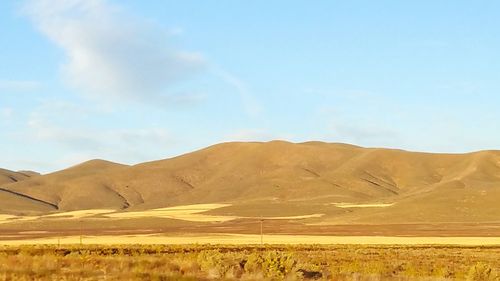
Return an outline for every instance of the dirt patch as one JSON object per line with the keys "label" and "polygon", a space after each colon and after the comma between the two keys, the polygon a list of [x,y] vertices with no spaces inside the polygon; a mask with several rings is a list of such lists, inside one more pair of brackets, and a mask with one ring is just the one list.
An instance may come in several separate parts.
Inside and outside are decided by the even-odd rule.
{"label": "dirt patch", "polygon": [[83,218],[109,213],[115,212],[117,210],[107,209],[91,209],[89,210],[82,210],[66,212],[50,214],[50,215],[41,216],[40,218],[51,218],[70,219],[78,219]]}
{"label": "dirt patch", "polygon": [[109,218],[124,219],[143,218],[148,217],[167,218],[174,219],[197,222],[222,222],[236,219],[236,217],[226,216],[217,216],[201,214],[201,213],[218,208],[229,206],[229,204],[197,204],[195,205],[188,205],[156,209],[143,211],[131,212],[125,212],[106,214],[105,216]]}
{"label": "dirt patch", "polygon": [[334,205],[339,208],[382,208],[389,207],[394,205],[394,203],[371,203],[365,204],[345,203],[331,203]]}

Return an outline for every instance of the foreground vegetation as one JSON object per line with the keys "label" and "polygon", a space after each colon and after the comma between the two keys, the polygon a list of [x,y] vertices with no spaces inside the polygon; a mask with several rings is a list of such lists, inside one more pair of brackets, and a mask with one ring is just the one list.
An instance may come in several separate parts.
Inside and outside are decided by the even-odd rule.
{"label": "foreground vegetation", "polygon": [[500,280],[500,247],[390,246],[221,246],[196,245],[184,246],[159,245],[155,246],[84,246],[40,246],[0,247],[0,280],[189,280],[298,280],[309,279],[332,280]]}

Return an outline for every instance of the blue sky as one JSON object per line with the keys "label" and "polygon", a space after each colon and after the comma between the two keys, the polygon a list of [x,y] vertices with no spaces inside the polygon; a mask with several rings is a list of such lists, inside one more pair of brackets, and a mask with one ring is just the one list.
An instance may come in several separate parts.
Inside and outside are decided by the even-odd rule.
{"label": "blue sky", "polygon": [[0,1],[0,145],[3,149],[0,167],[50,172],[93,158],[101,158],[130,164],[170,157],[220,142],[283,139],[296,142],[311,140],[344,142],[373,147],[390,147],[429,152],[464,152],[487,149],[500,149],[499,111],[500,99],[500,22],[498,1],[250,1],[220,0],[216,1],[50,0],[16,1]]}

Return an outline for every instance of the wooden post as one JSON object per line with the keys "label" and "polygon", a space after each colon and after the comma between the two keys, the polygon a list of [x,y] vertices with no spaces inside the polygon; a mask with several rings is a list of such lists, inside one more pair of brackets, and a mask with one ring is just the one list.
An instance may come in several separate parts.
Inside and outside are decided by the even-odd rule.
{"label": "wooden post", "polygon": [[80,220],[80,246],[84,245],[83,244],[83,231],[82,220]]}
{"label": "wooden post", "polygon": [[263,244],[263,223],[264,221],[262,216],[261,215],[260,224],[260,243],[262,247]]}

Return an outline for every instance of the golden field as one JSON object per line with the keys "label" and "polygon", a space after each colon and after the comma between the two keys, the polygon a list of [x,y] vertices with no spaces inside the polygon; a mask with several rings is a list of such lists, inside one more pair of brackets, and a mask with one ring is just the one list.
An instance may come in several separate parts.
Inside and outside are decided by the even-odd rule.
{"label": "golden field", "polygon": [[430,246],[354,246],[340,245],[336,246],[304,245],[287,246],[283,245],[263,246],[207,245],[148,245],[106,246],[84,245],[48,246],[34,246],[0,247],[0,280],[310,280],[314,279],[321,280],[500,280],[500,247]]}
{"label": "golden field", "polygon": [[[0,245],[20,246],[28,244],[31,245],[56,245],[64,244],[68,245],[81,243],[86,244],[110,245],[114,244],[129,245],[133,245],[139,242],[143,245],[166,244],[186,245],[195,243],[196,244],[251,245],[260,244],[261,236],[256,234],[215,233],[199,234],[201,233],[167,234],[142,234],[120,235],[96,235],[50,236],[50,233],[39,231],[26,231],[19,234],[22,235],[37,235],[41,238],[35,238],[21,239],[17,238],[11,239],[0,236]],[[311,235],[266,235],[262,235],[263,243],[273,245],[293,245],[310,244],[321,245],[343,245],[347,244],[360,245],[419,245],[472,246],[487,246],[494,247],[500,245],[500,237],[413,237],[391,236],[333,236]]]}

